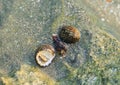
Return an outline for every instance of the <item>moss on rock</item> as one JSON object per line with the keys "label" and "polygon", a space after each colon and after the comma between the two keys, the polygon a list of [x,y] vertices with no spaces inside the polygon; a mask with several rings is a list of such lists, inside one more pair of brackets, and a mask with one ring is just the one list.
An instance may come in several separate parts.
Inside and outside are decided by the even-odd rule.
{"label": "moss on rock", "polygon": [[[65,65],[70,72],[70,74],[65,78],[60,80],[61,85],[63,85],[67,83],[69,83],[69,85],[119,85],[120,83],[119,81],[120,77],[119,67],[120,63],[120,45],[119,41],[118,41],[113,37],[104,31],[99,29],[93,30],[92,31],[92,37],[91,42],[86,44],[87,45],[90,44],[90,48],[87,56],[91,58],[81,66],[77,68],[75,68],[69,65],[70,64],[65,64]],[[82,44],[86,45],[84,43],[80,43]]]}
{"label": "moss on rock", "polygon": [[57,84],[56,81],[46,74],[39,69],[34,67],[32,67],[28,65],[22,65],[20,70],[16,72],[14,77],[3,77],[1,78],[4,84],[7,85],[56,85]]}

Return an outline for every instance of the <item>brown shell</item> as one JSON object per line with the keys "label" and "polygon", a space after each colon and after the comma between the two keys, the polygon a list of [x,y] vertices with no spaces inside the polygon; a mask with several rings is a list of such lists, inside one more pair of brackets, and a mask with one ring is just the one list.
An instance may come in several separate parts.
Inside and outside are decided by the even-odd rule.
{"label": "brown shell", "polygon": [[36,55],[35,58],[37,63],[41,66],[47,66],[51,63],[55,56],[55,52],[54,48],[50,45],[49,44],[46,44],[42,45],[39,47],[38,48],[36,51]]}
{"label": "brown shell", "polygon": [[59,37],[61,40],[62,41],[66,43],[70,43],[68,44],[74,43],[78,41],[79,41],[80,37],[80,31],[76,28],[72,26],[64,26],[60,28],[58,33]]}

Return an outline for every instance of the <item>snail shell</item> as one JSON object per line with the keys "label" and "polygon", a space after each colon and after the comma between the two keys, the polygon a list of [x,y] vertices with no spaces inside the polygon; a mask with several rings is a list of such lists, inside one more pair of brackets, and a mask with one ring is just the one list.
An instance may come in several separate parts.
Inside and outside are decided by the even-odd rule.
{"label": "snail shell", "polygon": [[49,44],[45,44],[43,45],[42,45],[37,49],[36,54],[36,58],[35,58],[37,62],[40,66],[47,66],[51,63],[55,56],[55,52],[54,48],[50,45]]}
{"label": "snail shell", "polygon": [[72,43],[78,42],[80,38],[80,31],[76,28],[72,26],[64,26],[60,28],[58,33],[59,37],[63,42],[71,44]]}

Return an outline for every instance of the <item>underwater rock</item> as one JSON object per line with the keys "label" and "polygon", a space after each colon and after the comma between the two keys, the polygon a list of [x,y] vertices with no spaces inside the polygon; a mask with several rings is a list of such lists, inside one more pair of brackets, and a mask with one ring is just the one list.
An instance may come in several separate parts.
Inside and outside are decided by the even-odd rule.
{"label": "underwater rock", "polygon": [[79,41],[80,37],[80,31],[76,28],[72,26],[64,26],[60,28],[58,33],[59,37],[63,42],[71,44],[71,43],[75,43],[75,42]]}
{"label": "underwater rock", "polygon": [[49,44],[46,44],[42,45],[37,49],[36,54],[36,59],[37,63],[41,66],[47,66],[51,63],[55,56],[55,52],[54,48],[50,45]]}
{"label": "underwater rock", "polygon": [[57,53],[58,51],[58,54],[63,56],[64,58],[67,51],[67,45],[59,39],[58,35],[57,34],[53,34],[52,36],[54,47],[56,51]]}
{"label": "underwater rock", "polygon": [[15,76],[3,76],[0,78],[1,80],[0,81],[0,85],[58,85],[56,81],[47,74],[40,69],[35,67],[29,66],[31,65],[24,64],[20,66],[21,68],[17,71],[15,72]]}

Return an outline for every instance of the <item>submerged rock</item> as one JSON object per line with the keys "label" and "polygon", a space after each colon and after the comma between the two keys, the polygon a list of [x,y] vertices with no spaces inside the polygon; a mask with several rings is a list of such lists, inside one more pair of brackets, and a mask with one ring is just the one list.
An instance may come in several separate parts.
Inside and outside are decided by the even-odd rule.
{"label": "submerged rock", "polygon": [[29,65],[24,64],[22,65],[21,66],[20,71],[19,69],[16,73],[15,71],[15,76],[9,77],[11,76],[5,76],[1,77],[1,79],[3,83],[3,85],[58,85],[56,81],[48,75],[42,71],[38,68],[33,67]]}

